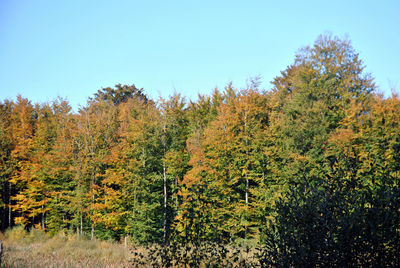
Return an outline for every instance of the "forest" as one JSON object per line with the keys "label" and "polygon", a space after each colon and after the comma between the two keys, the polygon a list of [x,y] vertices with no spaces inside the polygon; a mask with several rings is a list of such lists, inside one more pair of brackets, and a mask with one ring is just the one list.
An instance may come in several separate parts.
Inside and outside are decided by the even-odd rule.
{"label": "forest", "polygon": [[270,89],[260,89],[260,77],[249,79],[245,88],[237,88],[229,82],[224,89],[214,89],[210,95],[199,95],[197,100],[189,100],[177,93],[168,98],[150,99],[145,90],[134,85],[119,85],[100,89],[75,113],[66,99],[60,98],[48,103],[33,103],[19,94],[15,100],[0,100],[0,226],[3,231],[14,226],[23,226],[26,230],[40,229],[51,235],[63,232],[91,239],[121,241],[127,240],[136,245],[157,245],[169,247],[210,242],[222,245],[246,243],[263,247],[264,265],[282,266],[355,265],[367,266],[379,263],[391,266],[399,263],[400,237],[400,99],[393,89],[391,96],[386,97],[378,91],[371,76],[348,39],[322,35],[312,45],[300,49],[293,62],[274,79]]}

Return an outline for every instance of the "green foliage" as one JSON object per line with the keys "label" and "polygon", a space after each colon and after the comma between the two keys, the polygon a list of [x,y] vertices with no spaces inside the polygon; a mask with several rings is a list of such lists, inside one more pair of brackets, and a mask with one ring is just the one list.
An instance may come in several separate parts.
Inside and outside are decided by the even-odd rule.
{"label": "green foliage", "polygon": [[279,200],[276,206],[276,216],[265,231],[265,243],[267,247],[262,258],[264,262],[274,266],[317,267],[321,266],[338,267],[370,267],[385,266],[394,267],[400,264],[398,253],[400,249],[400,233],[398,229],[400,222],[400,191],[398,187],[387,185],[374,189],[363,187],[356,182],[345,184],[336,178],[330,178],[327,183],[314,185],[301,184],[290,190],[286,197]]}
{"label": "green foliage", "polygon": [[9,179],[15,167],[15,163],[11,157],[11,153],[13,150],[14,144],[12,139],[11,126],[11,113],[13,105],[10,101],[6,101],[4,102],[0,102],[0,191],[1,195],[0,202],[0,227],[5,228],[9,223],[7,217],[8,208],[6,204],[9,204],[12,190],[9,181]]}
{"label": "green foliage", "polygon": [[96,93],[94,94],[94,98],[90,98],[90,100],[95,102],[98,101],[109,101],[115,105],[128,101],[128,99],[133,98],[135,98],[141,101],[145,102],[149,101],[146,95],[144,94],[143,89],[139,89],[134,85],[125,85],[117,84],[114,89],[109,87],[105,88],[103,88]]}
{"label": "green foliage", "polygon": [[274,144],[271,149],[277,153],[276,157],[281,164],[277,164],[279,179],[291,183],[291,181],[304,180],[311,181],[329,172],[325,165],[326,161],[324,153],[324,148],[328,138],[340,125],[341,121],[345,118],[347,109],[355,102],[365,109],[375,88],[373,81],[368,74],[364,74],[362,62],[351,46],[350,41],[328,36],[320,36],[313,46],[302,49],[296,57],[295,62],[284,71],[280,77],[275,78],[272,99],[273,110],[271,124]]}
{"label": "green foliage", "polygon": [[184,201],[179,208],[179,212],[175,219],[173,227],[172,241],[176,243],[188,244],[195,243],[199,244],[205,241],[209,241],[220,242],[221,238],[219,233],[217,231],[217,221],[212,216],[212,212],[218,205],[212,197],[217,193],[209,188],[207,184],[195,184],[186,188]]}
{"label": "green foliage", "polygon": [[133,248],[132,251],[131,265],[135,267],[151,266],[156,267],[180,267],[184,266],[195,267],[259,267],[260,263],[257,258],[259,250],[258,248],[242,245],[237,246],[233,245],[228,245],[212,242],[202,242],[204,243],[184,244],[175,243],[167,246],[156,245],[143,248]]}

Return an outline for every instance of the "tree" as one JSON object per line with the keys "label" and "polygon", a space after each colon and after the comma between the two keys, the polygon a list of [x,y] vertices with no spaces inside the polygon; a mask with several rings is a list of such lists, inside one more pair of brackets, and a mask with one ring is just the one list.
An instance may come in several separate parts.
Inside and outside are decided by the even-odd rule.
{"label": "tree", "polygon": [[218,109],[218,114],[205,131],[204,150],[204,158],[205,178],[200,182],[217,193],[212,196],[213,201],[216,205],[212,212],[218,231],[222,233],[225,238],[229,239],[255,237],[257,231],[257,201],[260,197],[259,187],[263,182],[263,174],[265,170],[265,159],[263,155],[264,140],[268,124],[268,101],[265,95],[261,94],[255,89],[249,89],[238,93],[229,84],[224,95],[224,101]]}
{"label": "tree", "polygon": [[76,127],[71,108],[67,101],[59,98],[54,101],[51,106],[52,113],[51,120],[48,124],[52,125],[52,129],[54,137],[52,142],[51,151],[46,152],[43,160],[47,170],[47,175],[46,186],[49,197],[47,205],[47,210],[45,220],[47,230],[53,234],[69,228],[75,227],[78,229],[77,233],[79,234],[79,217],[74,209],[75,206],[71,203],[71,199],[76,189],[75,179],[76,171],[74,157],[74,133],[76,133]]}
{"label": "tree", "polygon": [[164,203],[163,239],[164,243],[168,240],[171,232],[170,228],[179,208],[179,199],[178,194],[181,186],[180,184],[187,170],[188,157],[186,149],[186,143],[188,132],[188,121],[185,109],[186,104],[184,99],[178,94],[172,96],[167,100],[161,99],[160,112],[161,110],[161,125],[162,129],[161,142],[163,149],[163,191]]}
{"label": "tree", "polygon": [[213,98],[200,95],[197,102],[190,102],[187,110],[188,128],[188,137],[186,143],[186,148],[189,158],[187,172],[184,174],[178,194],[181,198],[178,211],[175,217],[173,227],[174,231],[173,236],[173,240],[182,241],[188,243],[207,239],[212,240],[217,239],[218,234],[214,231],[215,227],[211,221],[211,212],[212,202],[211,204],[212,191],[205,180],[205,175],[207,171],[207,166],[205,166],[204,141],[204,130],[217,114],[217,108],[220,104],[221,94],[215,89]]}
{"label": "tree", "polygon": [[112,87],[103,88],[96,93],[95,93],[93,98],[90,98],[91,101],[109,101],[115,105],[125,102],[129,99],[132,98],[136,98],[142,101],[147,102],[148,100],[147,96],[143,93],[143,88],[141,89],[136,88],[136,86],[132,84],[133,85],[124,85],[118,84],[114,87],[117,89],[110,88]]}
{"label": "tree", "polygon": [[352,106],[347,109],[346,116],[341,123],[341,127],[329,137],[326,150],[326,156],[330,162],[331,169],[336,172],[341,172],[343,178],[349,181],[356,180],[361,180],[366,185],[372,188],[376,188],[383,183],[389,183],[378,180],[385,175],[384,179],[393,178],[400,178],[398,161],[400,154],[400,143],[398,119],[400,119],[398,115],[400,111],[400,102],[398,96],[393,94],[391,98],[384,99],[376,94],[367,109],[354,102]]}
{"label": "tree", "polygon": [[11,226],[11,208],[9,205],[11,201],[12,191],[12,186],[10,182],[10,179],[13,173],[16,164],[12,160],[11,153],[14,147],[14,144],[12,138],[11,126],[12,124],[11,116],[13,108],[13,103],[9,101],[5,101],[0,103],[0,191],[1,195],[0,204],[0,211],[1,219],[0,217],[1,228],[4,229],[7,227]]}
{"label": "tree", "polygon": [[76,196],[78,199],[76,203],[79,206],[81,217],[86,213],[91,222],[91,237],[94,238],[96,225],[101,222],[100,218],[102,205],[99,205],[97,201],[101,199],[101,192],[98,191],[101,186],[101,180],[104,171],[107,167],[104,160],[110,152],[110,149],[116,141],[116,132],[118,128],[117,113],[116,107],[113,104],[103,101],[97,102],[89,102],[87,107],[80,110],[80,114],[77,118],[77,131],[75,138],[76,154],[78,171],[77,172],[76,183],[77,187],[76,192]]}
{"label": "tree", "polygon": [[[10,181],[18,191],[28,190],[27,186],[31,183],[40,184],[32,175],[37,169],[37,165],[32,164],[33,150],[33,141],[35,130],[35,126],[37,114],[34,110],[34,108],[30,102],[19,95],[11,113],[11,126],[12,140],[15,145],[11,152],[11,156],[16,166],[11,178]],[[16,193],[12,198],[13,202],[9,206],[18,213],[18,217],[14,219],[16,224],[32,224],[31,219],[37,215],[36,206],[42,206],[33,199],[33,203],[31,203],[29,197],[22,194]],[[35,196],[30,197],[35,198]]]}
{"label": "tree", "polygon": [[352,102],[358,103],[362,106],[367,105],[375,88],[373,81],[369,74],[363,74],[364,66],[348,40],[343,40],[337,37],[325,36],[320,36],[316,41],[313,47],[305,47],[296,57],[295,62],[284,71],[281,76],[274,79],[274,86],[272,96],[273,107],[271,131],[277,149],[271,148],[274,158],[277,159],[275,172],[281,180],[287,183],[298,183],[297,179],[313,181],[330,172],[328,162],[324,154],[324,150],[328,137],[338,128],[341,121],[346,115],[346,109],[350,107]]}
{"label": "tree", "polygon": [[162,172],[162,147],[160,141],[160,114],[153,102],[145,102],[139,99],[133,98],[119,105],[119,126],[117,135],[118,139],[114,145],[107,160],[108,167],[103,176],[101,189],[104,193],[104,204],[102,217],[106,227],[117,231],[118,236],[130,236],[133,241],[141,243],[154,242],[160,242],[162,235],[162,218],[161,214],[162,192],[161,176]]}

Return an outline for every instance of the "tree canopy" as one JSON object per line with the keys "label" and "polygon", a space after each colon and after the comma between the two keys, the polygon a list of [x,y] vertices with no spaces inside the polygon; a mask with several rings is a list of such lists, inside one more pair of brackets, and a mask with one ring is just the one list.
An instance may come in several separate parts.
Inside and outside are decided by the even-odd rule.
{"label": "tree canopy", "polygon": [[[400,175],[400,97],[394,93],[389,99],[378,94],[371,75],[365,72],[363,63],[348,39],[321,35],[313,45],[300,49],[293,62],[272,81],[273,87],[269,90],[260,90],[257,78],[245,88],[235,88],[231,82],[222,91],[217,89],[210,95],[200,95],[196,101],[187,100],[178,93],[165,99],[153,100],[134,85],[118,85],[101,89],[77,112],[73,112],[67,101],[59,98],[51,103],[35,104],[19,95],[15,101],[0,101],[0,225],[3,229],[19,224],[44,229],[52,233],[68,230],[84,236],[118,240],[125,236],[141,244],[204,241],[227,242],[254,241],[267,244],[288,265],[304,265],[294,261],[301,252],[305,262],[324,265],[335,259],[340,266],[350,259],[346,254],[355,250],[364,254],[371,249],[376,250],[376,263],[383,258],[384,246],[392,256],[399,247],[392,239],[398,239],[398,190]],[[358,256],[354,264],[366,256]],[[366,239],[359,242],[360,235]]]}

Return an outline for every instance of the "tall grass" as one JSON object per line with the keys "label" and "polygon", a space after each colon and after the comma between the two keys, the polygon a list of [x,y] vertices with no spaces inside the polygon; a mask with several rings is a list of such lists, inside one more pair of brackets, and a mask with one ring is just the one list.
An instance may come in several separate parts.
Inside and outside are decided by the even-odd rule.
{"label": "tall grass", "polygon": [[1,267],[108,267],[261,267],[262,265],[258,260],[259,250],[254,246],[223,245],[209,242],[205,243],[185,245],[181,244],[171,244],[167,246],[156,245],[124,247],[124,243],[108,241],[90,240],[71,234],[60,233],[54,236],[40,230],[33,229],[28,232],[22,227],[17,227],[6,231],[0,236],[5,248],[2,260]]}
{"label": "tall grass", "polygon": [[129,250],[121,244],[115,242],[92,240],[84,239],[71,234],[69,235],[61,233],[52,237],[43,231],[34,229],[28,232],[21,227],[17,227],[6,231],[1,238],[5,247],[1,267],[129,267]]}

